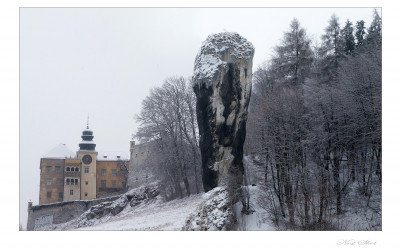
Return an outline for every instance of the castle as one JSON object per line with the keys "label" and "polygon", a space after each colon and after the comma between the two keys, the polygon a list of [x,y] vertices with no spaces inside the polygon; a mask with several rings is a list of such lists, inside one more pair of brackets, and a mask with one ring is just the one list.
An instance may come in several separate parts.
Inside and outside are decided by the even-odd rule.
{"label": "castle", "polygon": [[82,133],[82,140],[79,144],[79,150],[75,153],[67,148],[65,144],[60,144],[40,159],[40,186],[39,205],[52,203],[79,200],[90,200],[120,194],[126,192],[128,188],[127,184],[129,167],[129,156],[123,152],[100,152],[96,151],[96,145],[93,140],[93,134],[88,125]]}
{"label": "castle", "polygon": [[58,224],[67,222],[79,216],[93,206],[104,202],[108,202],[118,199],[119,195],[126,192],[129,189],[148,184],[157,180],[151,159],[154,148],[154,142],[135,145],[135,141],[130,141],[130,155],[120,152],[114,152],[96,151],[96,145],[93,140],[93,134],[88,125],[82,133],[82,140],[79,144],[79,150],[76,152],[71,151],[65,144],[59,144],[40,159],[40,182],[39,205],[33,205],[32,202],[28,202],[28,213],[27,230],[51,230],[52,224]]}

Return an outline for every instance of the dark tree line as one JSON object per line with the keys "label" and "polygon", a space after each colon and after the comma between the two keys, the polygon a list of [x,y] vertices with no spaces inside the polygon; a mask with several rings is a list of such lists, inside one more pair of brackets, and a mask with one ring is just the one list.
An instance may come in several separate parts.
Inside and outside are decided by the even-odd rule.
{"label": "dark tree line", "polygon": [[[341,228],[332,224],[333,218],[338,218],[353,206],[363,206],[371,209],[379,215],[381,210],[380,199],[382,172],[381,160],[382,156],[381,122],[382,112],[381,81],[381,18],[375,10],[373,20],[368,30],[362,20],[357,22],[355,27],[348,19],[342,29],[335,14],[330,19],[323,35],[319,46],[312,47],[311,41],[297,19],[293,20],[281,43],[276,47],[274,56],[254,73],[253,82],[254,86],[249,113],[246,147],[247,151],[264,164],[268,208],[273,219],[277,226],[284,224],[292,228],[324,230]],[[354,189],[357,193],[361,204],[354,204],[348,197],[349,192]],[[379,197],[375,203],[370,197]]]}

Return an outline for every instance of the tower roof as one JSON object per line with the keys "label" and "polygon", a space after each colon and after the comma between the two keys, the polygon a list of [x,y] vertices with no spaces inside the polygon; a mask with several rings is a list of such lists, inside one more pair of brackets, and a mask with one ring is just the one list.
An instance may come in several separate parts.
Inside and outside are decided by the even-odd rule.
{"label": "tower roof", "polygon": [[93,140],[94,136],[93,135],[93,131],[89,129],[89,125],[87,122],[87,126],[85,130],[83,130],[81,138],[82,138],[82,142],[79,145],[79,149],[82,150],[87,150],[94,151],[96,146],[96,145]]}
{"label": "tower roof", "polygon": [[75,157],[75,153],[68,148],[65,144],[60,143],[46,154],[46,155],[43,156],[43,158],[54,158],[61,159],[66,158]]}

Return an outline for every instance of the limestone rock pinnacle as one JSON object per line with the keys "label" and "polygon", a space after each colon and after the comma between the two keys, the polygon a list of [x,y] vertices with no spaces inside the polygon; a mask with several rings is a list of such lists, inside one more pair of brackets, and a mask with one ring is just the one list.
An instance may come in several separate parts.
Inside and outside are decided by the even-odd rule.
{"label": "limestone rock pinnacle", "polygon": [[197,98],[196,109],[200,135],[200,146],[202,159],[203,179],[203,185],[206,192],[218,186],[224,186],[233,191],[241,187],[243,178],[243,148],[246,132],[247,111],[251,94],[252,78],[252,62],[254,54],[254,48],[252,44],[237,33],[225,32],[209,36],[203,43],[195,61],[193,81],[193,88]]}

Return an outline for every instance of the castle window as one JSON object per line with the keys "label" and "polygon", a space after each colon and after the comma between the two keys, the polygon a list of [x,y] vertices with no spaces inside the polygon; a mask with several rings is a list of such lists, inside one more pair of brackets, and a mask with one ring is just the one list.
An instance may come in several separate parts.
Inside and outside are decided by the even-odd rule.
{"label": "castle window", "polygon": [[112,180],[112,187],[114,187],[115,189],[116,185],[116,181],[114,180]]}
{"label": "castle window", "polygon": [[77,168],[79,167],[75,168],[75,172],[79,172],[79,168]]}
{"label": "castle window", "polygon": [[78,185],[78,179],[75,179],[75,185]]}
{"label": "castle window", "polygon": [[47,198],[51,198],[51,193],[53,192],[49,191],[47,193]]}
{"label": "castle window", "polygon": [[66,179],[66,185],[70,185],[70,179]]}
{"label": "castle window", "polygon": [[46,185],[52,185],[52,179],[47,179]]}
{"label": "castle window", "polygon": [[88,181],[85,181],[85,185],[88,185]]}
{"label": "castle window", "polygon": [[70,195],[73,195],[73,190],[70,190]]}
{"label": "castle window", "polygon": [[89,173],[89,168],[87,167],[86,166],[84,172],[87,173]]}
{"label": "castle window", "polygon": [[63,199],[63,192],[59,192],[59,199]]}
{"label": "castle window", "polygon": [[74,168],[72,166],[71,168],[71,172],[74,172]]}
{"label": "castle window", "polygon": [[50,173],[51,171],[51,166],[46,166],[46,173]]}
{"label": "castle window", "polygon": [[84,194],[86,198],[88,195],[88,193],[87,193]]}
{"label": "castle window", "polygon": [[70,171],[70,167],[67,167],[66,170],[68,173]]}
{"label": "castle window", "polygon": [[60,173],[61,171],[61,167],[59,166],[55,166],[55,171],[56,173]]}
{"label": "castle window", "polygon": [[106,176],[106,171],[107,170],[103,169],[101,171],[101,176]]}
{"label": "castle window", "polygon": [[117,176],[117,171],[116,170],[112,170],[112,176]]}
{"label": "castle window", "polygon": [[106,180],[101,180],[101,187],[105,188],[106,186]]}
{"label": "castle window", "polygon": [[57,184],[58,186],[62,186],[63,184],[63,180],[61,179],[57,179]]}

